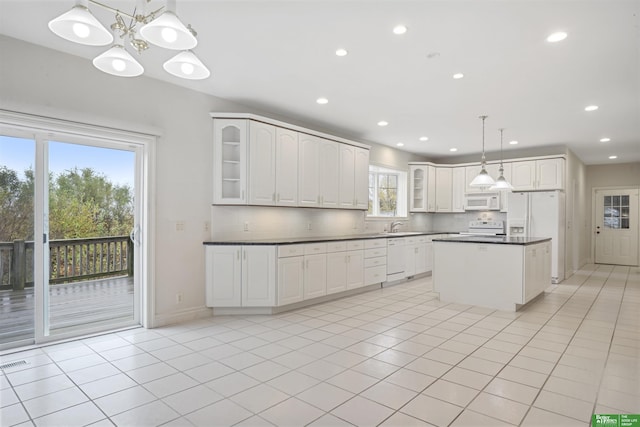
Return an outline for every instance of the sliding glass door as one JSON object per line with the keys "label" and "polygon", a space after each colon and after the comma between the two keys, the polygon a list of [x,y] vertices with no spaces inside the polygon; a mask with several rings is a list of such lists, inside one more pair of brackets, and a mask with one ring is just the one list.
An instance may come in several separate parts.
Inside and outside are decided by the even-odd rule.
{"label": "sliding glass door", "polygon": [[2,217],[0,231],[0,349],[65,338],[140,324],[142,262],[144,258],[141,243],[143,193],[142,191],[144,146],[128,142],[72,134],[35,132],[29,136],[22,131],[0,128],[0,212]]}

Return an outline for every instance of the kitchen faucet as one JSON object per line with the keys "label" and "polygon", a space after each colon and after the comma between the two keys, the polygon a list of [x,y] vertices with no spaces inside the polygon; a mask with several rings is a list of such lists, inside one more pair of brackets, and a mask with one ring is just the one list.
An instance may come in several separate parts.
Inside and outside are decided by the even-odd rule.
{"label": "kitchen faucet", "polygon": [[397,228],[398,227],[404,224],[400,221],[392,221],[390,225],[390,232],[394,232],[398,231]]}

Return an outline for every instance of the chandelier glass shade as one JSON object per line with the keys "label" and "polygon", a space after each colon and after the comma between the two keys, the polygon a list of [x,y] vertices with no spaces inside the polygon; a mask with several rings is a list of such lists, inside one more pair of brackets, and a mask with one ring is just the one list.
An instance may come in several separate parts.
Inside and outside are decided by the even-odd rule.
{"label": "chandelier glass shade", "polygon": [[[164,48],[181,52],[165,62],[163,68],[174,76],[190,80],[205,79],[210,76],[210,71],[196,56],[191,49],[197,46],[196,32],[189,26],[185,26],[175,13],[175,0],[166,0],[167,5],[147,14],[144,6],[152,0],[137,0],[137,6],[130,15],[95,0],[76,0],[76,5],[69,11],[50,21],[48,25],[52,32],[67,40],[85,45],[96,46],[112,45],[109,49],[93,59],[94,66],[103,72],[122,77],[133,77],[141,75],[144,71],[143,66],[127,51],[127,47],[132,48],[140,54],[152,44]],[[90,4],[115,12],[115,21],[111,26],[112,32],[108,31],[88,9]],[[125,22],[125,18],[130,18],[129,22]]]}
{"label": "chandelier glass shade", "polygon": [[481,170],[477,176],[471,181],[470,186],[475,187],[482,189],[487,189],[493,186],[496,183],[486,170],[486,163],[484,147],[484,125],[485,121],[488,116],[484,115],[479,117],[482,121],[482,149],[481,166]]}
{"label": "chandelier glass shade", "polygon": [[503,134],[504,128],[499,129],[500,133],[500,139],[501,143],[500,148],[501,151],[500,156],[500,161],[499,176],[496,180],[494,185],[489,189],[494,190],[504,190],[513,191],[513,186],[508,182],[504,176],[503,157],[502,151],[503,145]]}

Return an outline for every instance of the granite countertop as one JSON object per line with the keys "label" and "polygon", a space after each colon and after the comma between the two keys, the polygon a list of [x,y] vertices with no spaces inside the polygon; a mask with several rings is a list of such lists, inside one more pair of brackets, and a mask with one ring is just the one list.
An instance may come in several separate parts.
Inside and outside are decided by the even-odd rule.
{"label": "granite countertop", "polygon": [[536,244],[552,240],[550,237],[543,238],[541,237],[518,237],[498,236],[460,235],[462,236],[433,239],[434,242],[470,243],[491,244],[525,245]]}
{"label": "granite countertop", "polygon": [[205,245],[276,245],[291,244],[312,243],[336,241],[358,240],[384,238],[395,238],[425,235],[448,234],[452,234],[452,232],[440,231],[409,231],[411,232],[378,233],[374,233],[355,235],[304,237],[290,237],[262,239],[225,239],[206,241],[202,243]]}

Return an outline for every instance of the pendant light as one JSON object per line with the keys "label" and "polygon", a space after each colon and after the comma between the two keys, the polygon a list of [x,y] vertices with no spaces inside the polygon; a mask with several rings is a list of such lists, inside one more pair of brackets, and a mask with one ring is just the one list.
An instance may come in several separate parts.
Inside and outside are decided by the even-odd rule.
{"label": "pendant light", "polygon": [[483,115],[478,117],[482,120],[482,149],[481,166],[481,170],[479,174],[475,177],[469,185],[473,187],[479,188],[483,190],[489,188],[495,184],[495,182],[487,172],[486,170],[485,147],[484,149],[485,144],[484,137],[485,119],[489,116]]}
{"label": "pendant light", "polygon": [[[95,58],[93,60],[93,65],[100,70],[106,73],[121,77],[135,77],[140,75],[145,71],[141,64],[137,62],[135,58],[126,51],[122,43],[122,39],[118,37],[114,37],[114,43],[112,47]],[[117,32],[117,27],[112,27],[114,32]]]}
{"label": "pendant light", "polygon": [[179,53],[163,64],[163,68],[169,73],[181,78],[194,80],[205,79],[210,76],[210,72],[191,50],[187,50]]}
{"label": "pendant light", "polygon": [[72,9],[52,20],[47,24],[51,31],[60,37],[73,42],[86,45],[97,46],[102,46],[107,45],[113,42],[113,36],[95,17],[88,9],[88,0],[78,0]]}
{"label": "pendant light", "polygon": [[175,13],[176,7],[176,0],[167,0],[166,10],[158,17],[140,28],[140,33],[144,39],[155,45],[168,49],[177,50],[186,50],[194,48],[197,44],[197,40],[192,29],[184,25]]}
{"label": "pendant light", "polygon": [[499,176],[496,181],[494,185],[489,189],[494,190],[503,190],[512,191],[513,189],[512,185],[506,180],[504,176],[503,159],[503,134],[504,128],[500,128],[500,161]]}

